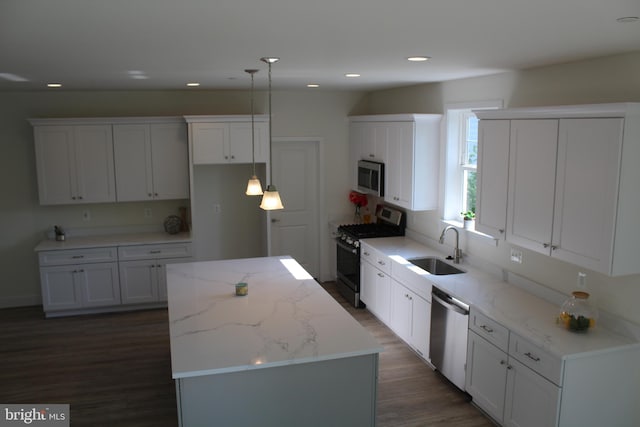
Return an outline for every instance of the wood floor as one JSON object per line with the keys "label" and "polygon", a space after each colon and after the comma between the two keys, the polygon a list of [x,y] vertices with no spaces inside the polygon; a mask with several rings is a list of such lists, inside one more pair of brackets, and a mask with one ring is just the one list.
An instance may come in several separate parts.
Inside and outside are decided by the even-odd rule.
{"label": "wood floor", "polygon": [[[171,375],[167,310],[163,309],[134,312],[49,319],[43,319],[41,306],[0,310],[0,403],[69,403],[71,408],[71,423],[72,427],[93,426],[177,426],[175,391]],[[380,356],[377,414],[377,427],[433,426],[466,427],[494,426],[491,422],[469,403],[467,396],[434,372],[386,327],[367,311],[350,308],[335,289],[335,284],[329,283],[323,285],[357,320],[373,334],[386,349]]]}

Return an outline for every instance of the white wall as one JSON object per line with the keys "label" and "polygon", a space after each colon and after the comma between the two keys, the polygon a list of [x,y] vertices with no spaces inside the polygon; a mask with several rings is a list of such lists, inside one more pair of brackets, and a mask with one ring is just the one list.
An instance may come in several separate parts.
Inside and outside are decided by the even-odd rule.
{"label": "white wall", "polygon": [[[40,295],[37,259],[33,249],[55,223],[70,228],[115,227],[129,225],[160,225],[167,215],[177,213],[177,207],[184,205],[186,201],[113,204],[98,204],[79,206],[39,206],[38,201],[32,128],[26,119],[40,117],[98,117],[218,114],[250,114],[249,91],[110,91],[55,91],[3,91],[0,98],[0,222],[2,229],[0,243],[0,307],[24,305],[38,303]],[[348,136],[347,116],[363,95],[356,92],[321,92],[314,90],[278,92],[276,87],[273,96],[274,119],[273,136],[315,136],[323,138],[327,165],[326,197],[322,200],[328,216],[340,216],[349,213],[347,176]],[[322,236],[323,268],[328,270],[329,240],[327,233]],[[256,114],[265,113],[265,93],[256,93]],[[82,210],[89,208],[92,220],[88,223],[82,221]],[[153,218],[144,218],[145,207],[152,207]]]}
{"label": "white wall", "polygon": [[[505,107],[512,107],[615,102],[640,102],[640,52],[500,74],[486,77],[415,86],[369,93],[361,114],[406,113],[442,113],[448,103],[503,99]],[[523,263],[519,265],[509,262],[510,245],[502,242],[496,247],[483,240],[463,238],[463,250],[467,253],[566,294],[575,289],[577,273],[583,269],[525,250]],[[637,308],[637,303],[640,299],[640,275],[612,278],[588,270],[588,288],[598,307],[640,324],[640,312]],[[442,228],[439,212],[423,212],[408,214],[408,227],[437,240]]]}

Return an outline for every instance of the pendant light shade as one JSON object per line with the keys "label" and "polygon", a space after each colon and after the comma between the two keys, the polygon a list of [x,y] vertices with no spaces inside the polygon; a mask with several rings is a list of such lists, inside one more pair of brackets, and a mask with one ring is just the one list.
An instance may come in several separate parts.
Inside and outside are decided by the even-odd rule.
{"label": "pendant light shade", "polygon": [[251,196],[260,195],[264,194],[263,193],[262,187],[259,179],[257,178],[255,166],[255,137],[254,114],[254,74],[259,71],[256,69],[247,69],[244,71],[251,75],[251,108],[252,152],[252,158],[253,174],[251,178],[249,179],[246,190],[246,195]]}
{"label": "pendant light shade", "polygon": [[269,154],[270,158],[269,169],[269,181],[267,189],[264,193],[260,206],[264,210],[276,210],[284,208],[279,194],[273,182],[272,175],[273,177],[272,148],[272,105],[271,101],[272,95],[271,65],[279,60],[279,58],[271,57],[264,57],[259,60],[268,64],[268,79],[269,83],[268,90],[269,118]]}
{"label": "pendant light shade", "polygon": [[246,195],[253,196],[259,195],[263,195],[263,192],[260,180],[258,179],[256,175],[254,175],[249,179],[246,190]]}
{"label": "pendant light shade", "polygon": [[272,210],[283,209],[284,207],[281,201],[279,193],[274,185],[268,185],[267,189],[264,193],[260,206],[264,210]]}

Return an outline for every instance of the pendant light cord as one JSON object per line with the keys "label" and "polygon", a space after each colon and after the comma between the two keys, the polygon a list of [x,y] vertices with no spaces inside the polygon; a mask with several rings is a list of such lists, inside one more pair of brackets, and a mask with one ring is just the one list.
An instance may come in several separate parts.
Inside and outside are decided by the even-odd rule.
{"label": "pendant light cord", "polygon": [[272,85],[271,66],[271,62],[268,62],[268,83],[269,81],[268,90],[268,95],[269,117],[269,182],[267,188],[271,187],[273,180],[272,176],[273,174],[272,149]]}
{"label": "pendant light cord", "polygon": [[255,71],[251,73],[251,119],[252,141],[252,158],[253,176],[256,176],[255,155],[255,138],[254,115],[254,75]]}

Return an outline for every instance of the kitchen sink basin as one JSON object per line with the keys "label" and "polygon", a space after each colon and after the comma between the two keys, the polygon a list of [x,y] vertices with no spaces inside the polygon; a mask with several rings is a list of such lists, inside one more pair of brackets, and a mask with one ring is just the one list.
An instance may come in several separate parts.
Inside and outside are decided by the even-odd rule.
{"label": "kitchen sink basin", "polygon": [[426,257],[422,258],[416,258],[407,260],[412,264],[415,265],[430,273],[434,275],[442,275],[459,274],[466,272],[460,269],[459,269],[439,258],[435,257]]}

